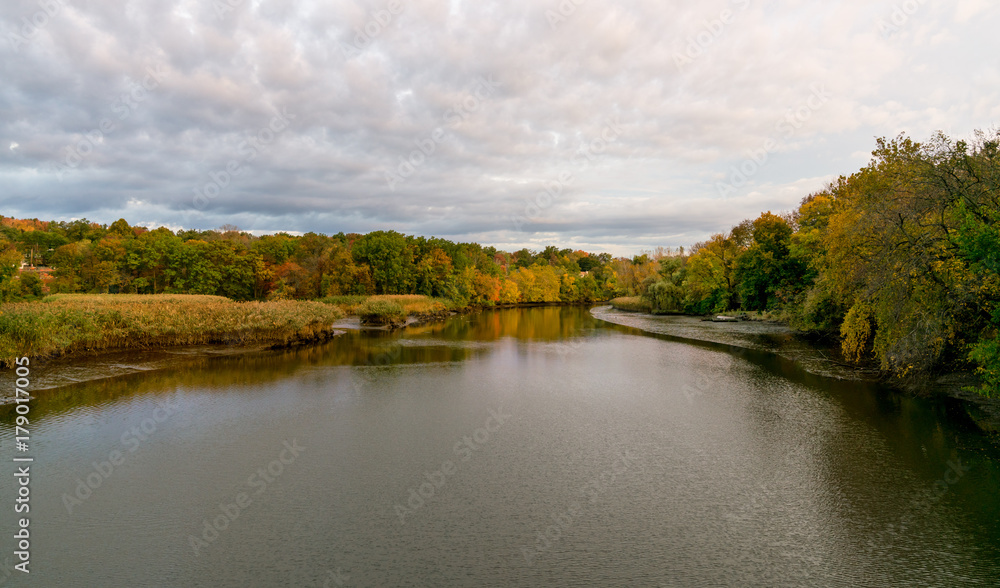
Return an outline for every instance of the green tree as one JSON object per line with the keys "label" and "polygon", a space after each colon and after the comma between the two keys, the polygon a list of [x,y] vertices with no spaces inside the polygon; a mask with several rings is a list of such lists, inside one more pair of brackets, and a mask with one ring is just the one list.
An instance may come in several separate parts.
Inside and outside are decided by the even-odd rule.
{"label": "green tree", "polygon": [[794,260],[789,258],[792,230],[786,220],[767,211],[753,222],[753,244],[737,258],[734,276],[743,307],[748,310],[766,310],[788,300],[787,290],[796,277],[801,273]]}
{"label": "green tree", "polygon": [[416,263],[415,272],[416,293],[431,296],[444,296],[448,294],[453,275],[453,269],[451,258],[440,248],[436,247],[429,251]]}
{"label": "green tree", "polygon": [[362,237],[353,245],[352,254],[356,262],[370,267],[375,288],[377,294],[401,294],[410,293],[413,285],[413,255],[403,235],[394,231],[375,231]]}

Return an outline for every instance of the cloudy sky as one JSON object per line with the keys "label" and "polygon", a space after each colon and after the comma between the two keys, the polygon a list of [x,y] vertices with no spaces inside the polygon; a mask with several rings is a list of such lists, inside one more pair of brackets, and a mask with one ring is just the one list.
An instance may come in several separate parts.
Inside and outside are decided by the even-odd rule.
{"label": "cloudy sky", "polygon": [[790,210],[809,192],[866,164],[877,137],[905,133],[923,140],[939,129],[956,138],[1000,124],[1000,5],[991,0],[836,1],[680,0],[441,0],[4,0],[0,5],[0,215],[61,220],[85,217],[106,224],[122,216],[134,224],[204,229],[230,224],[256,232],[364,232],[380,229],[496,245],[507,250],[553,244],[626,255],[657,246],[689,245],[764,210]]}

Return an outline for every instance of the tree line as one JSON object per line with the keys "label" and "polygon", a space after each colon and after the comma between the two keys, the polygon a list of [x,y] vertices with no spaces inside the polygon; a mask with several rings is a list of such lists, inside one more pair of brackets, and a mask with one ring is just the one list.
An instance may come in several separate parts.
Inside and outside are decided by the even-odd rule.
{"label": "tree line", "polygon": [[688,254],[662,257],[641,284],[640,292],[657,312],[712,313],[739,310],[772,312],[799,330],[839,336],[844,357],[853,362],[876,361],[883,370],[903,378],[925,379],[933,372],[974,367],[982,378],[981,393],[1000,395],[1000,154],[1000,133],[976,132],[972,141],[953,141],[941,132],[922,144],[902,135],[892,139],[878,139],[870,164],[852,175],[840,177],[822,190],[804,198],[797,210],[781,215],[768,212],[695,245]]}
{"label": "tree line", "polygon": [[[445,239],[409,236],[393,231],[327,235],[312,233],[296,236],[285,233],[257,236],[230,226],[207,231],[154,229],[131,225],[122,218],[107,226],[82,219],[69,222],[29,220],[0,217],[0,301],[26,300],[41,297],[44,289],[51,293],[180,293],[221,295],[235,300],[314,299],[343,295],[418,294],[451,299],[460,306],[553,302],[589,302],[639,293],[640,281],[632,266],[646,258],[613,258],[609,253],[593,253],[550,246],[539,252],[525,249],[511,253],[473,243],[456,243]],[[22,261],[46,268],[45,272],[17,271]]]}

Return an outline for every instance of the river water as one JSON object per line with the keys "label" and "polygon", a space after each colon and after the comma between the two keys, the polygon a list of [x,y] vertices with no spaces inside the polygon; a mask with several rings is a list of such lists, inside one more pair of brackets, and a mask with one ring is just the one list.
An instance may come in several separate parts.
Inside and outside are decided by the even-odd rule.
{"label": "river water", "polygon": [[[534,308],[485,312],[392,333],[352,331],[322,345],[208,358],[38,392],[31,406],[30,575],[14,570],[13,408],[1,406],[4,459],[0,504],[2,526],[0,586],[84,587],[380,586],[1000,586],[1000,464],[996,450],[948,402],[900,396],[870,383],[823,377],[780,355],[717,343],[694,343],[673,338],[653,317],[638,319],[600,308]],[[71,369],[58,362],[33,366],[34,371]]]}

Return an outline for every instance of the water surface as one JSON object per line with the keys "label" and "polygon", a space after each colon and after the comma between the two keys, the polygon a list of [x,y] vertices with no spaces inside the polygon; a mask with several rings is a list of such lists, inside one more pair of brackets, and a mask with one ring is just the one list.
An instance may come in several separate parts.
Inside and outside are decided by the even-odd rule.
{"label": "water surface", "polygon": [[[0,571],[2,586],[771,586],[996,586],[1000,573],[1000,474],[997,457],[983,437],[943,402],[901,396],[872,384],[823,378],[778,355],[716,343],[692,344],[599,320],[582,308],[536,308],[485,312],[394,333],[352,332],[322,345],[220,357],[39,392],[33,404],[32,555],[30,577]],[[11,454],[12,412],[5,406],[0,444]],[[13,505],[12,486],[3,484],[0,504]],[[2,507],[3,529],[14,526],[12,509]],[[122,454],[112,472],[104,464],[116,450]],[[3,539],[1,559],[14,551],[10,537]]]}

